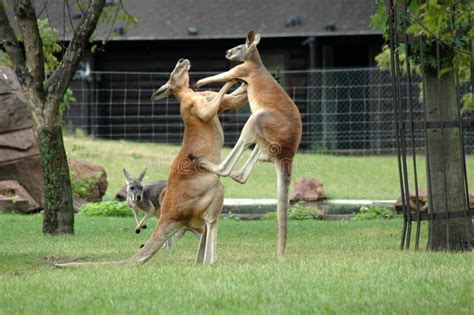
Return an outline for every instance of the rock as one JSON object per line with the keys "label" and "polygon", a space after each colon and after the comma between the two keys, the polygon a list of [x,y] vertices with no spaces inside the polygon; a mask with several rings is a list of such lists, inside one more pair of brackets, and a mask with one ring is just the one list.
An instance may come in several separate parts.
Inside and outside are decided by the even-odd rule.
{"label": "rock", "polygon": [[[71,176],[71,180],[73,183],[74,194],[79,197],[89,202],[98,202],[102,200],[102,198],[106,192],[108,185],[107,177],[105,169],[101,166],[87,161],[80,161],[70,160],[68,163]],[[78,189],[74,189],[74,187],[80,188]]]}
{"label": "rock", "polygon": [[0,67],[0,176],[0,180],[16,180],[28,193],[39,206],[42,201],[42,177],[40,167],[39,153],[32,127],[32,122],[27,103],[17,78],[13,70],[5,67]]}
{"label": "rock", "polygon": [[[420,211],[426,211],[427,209],[428,193],[426,188],[422,188],[418,190],[419,202],[419,207]],[[416,192],[415,190],[411,190],[410,192],[409,190],[409,197],[410,209],[415,210],[416,210]],[[395,209],[397,213],[399,213],[403,212],[402,201],[402,197],[400,196],[397,200],[395,204]]]}
{"label": "rock", "polygon": [[296,179],[295,186],[294,190],[291,197],[290,202],[293,203],[300,201],[311,202],[319,201],[325,199],[323,184],[318,180],[313,178],[300,177]]}
{"label": "rock", "polygon": [[22,129],[26,129],[32,127],[32,119],[27,105],[27,101],[24,95],[14,70],[9,68],[0,66],[0,102],[2,105],[0,108],[0,133]]}
{"label": "rock", "polygon": [[83,207],[81,206],[87,203],[87,201],[77,196],[73,196],[73,204],[74,212],[76,213],[80,212],[80,208]]}
{"label": "rock", "polygon": [[[426,188],[422,188],[418,191],[420,206],[420,211],[427,211],[428,205],[428,192]],[[410,209],[415,210],[416,210],[416,197],[415,190],[411,190],[409,193]],[[395,207],[396,212],[400,213],[403,212],[401,196],[396,200]],[[469,193],[469,206],[472,207],[474,206],[474,193]]]}
{"label": "rock", "polygon": [[127,187],[125,184],[115,196],[115,200],[118,201],[126,201],[127,191]]}
{"label": "rock", "polygon": [[29,213],[37,211],[40,209],[40,204],[37,202],[35,200],[19,182],[15,180],[7,180],[3,181],[0,181],[0,212],[6,211],[6,210],[24,213]]}

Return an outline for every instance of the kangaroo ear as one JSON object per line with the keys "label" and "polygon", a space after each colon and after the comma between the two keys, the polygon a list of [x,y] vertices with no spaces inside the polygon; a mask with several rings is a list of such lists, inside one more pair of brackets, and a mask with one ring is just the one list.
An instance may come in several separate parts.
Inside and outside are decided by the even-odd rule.
{"label": "kangaroo ear", "polygon": [[157,101],[167,97],[170,95],[170,87],[169,83],[167,83],[162,86],[155,92],[153,94],[151,98],[152,101]]}
{"label": "kangaroo ear", "polygon": [[147,170],[146,167],[141,174],[139,176],[137,180],[141,182],[143,179]]}
{"label": "kangaroo ear", "polygon": [[246,46],[249,46],[254,42],[255,38],[255,33],[252,29],[252,31],[249,31],[247,35],[246,42]]}
{"label": "kangaroo ear", "polygon": [[258,33],[256,33],[254,39],[253,43],[256,47],[259,43],[261,38],[261,35]]}
{"label": "kangaroo ear", "polygon": [[123,168],[123,172],[122,172],[126,182],[129,183],[133,181],[133,180],[126,170],[127,169]]}

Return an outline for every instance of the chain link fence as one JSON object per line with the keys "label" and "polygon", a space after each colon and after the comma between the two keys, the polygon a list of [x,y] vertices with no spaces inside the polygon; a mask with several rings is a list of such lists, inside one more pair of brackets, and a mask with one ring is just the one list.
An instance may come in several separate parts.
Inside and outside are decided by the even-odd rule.
{"label": "chain link fence", "polygon": [[[390,73],[376,68],[298,71],[289,71],[277,73],[280,83],[297,105],[301,113],[303,124],[303,133],[300,150],[305,151],[338,154],[391,154],[396,152],[395,125]],[[124,72],[78,72],[73,82],[72,87],[76,99],[65,112],[64,120],[68,130],[81,129],[91,136],[110,139],[121,139],[172,144],[181,144],[183,127],[179,109],[179,104],[174,97],[158,102],[152,102],[150,98],[153,92],[168,80],[170,73]],[[250,114],[248,105],[238,110],[225,112],[220,116],[225,136],[225,145],[232,146],[236,142],[243,126]],[[423,115],[420,99],[420,78],[414,78],[411,100],[418,105],[414,107],[413,115],[421,121]],[[424,143],[424,133],[417,129],[412,140],[411,134],[406,136],[409,141],[415,141],[415,147],[422,151]],[[468,130],[465,136],[467,152],[473,151],[474,143],[472,131]],[[215,74],[210,72],[191,72],[190,77],[191,85],[200,78]],[[402,99],[407,100],[407,87],[402,85]],[[210,86],[214,91],[220,86]]]}

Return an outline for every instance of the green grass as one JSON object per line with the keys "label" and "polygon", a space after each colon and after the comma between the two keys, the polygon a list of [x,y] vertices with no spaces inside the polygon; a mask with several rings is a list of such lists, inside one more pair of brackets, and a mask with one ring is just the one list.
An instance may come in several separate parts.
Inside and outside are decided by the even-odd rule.
{"label": "green grass", "polygon": [[[396,156],[340,156],[305,153],[298,153],[294,165],[294,173],[292,183],[298,176],[308,176],[320,179],[324,185],[328,197],[340,199],[396,199],[400,193],[397,160]],[[106,195],[106,199],[112,199],[124,183],[121,173],[124,166],[133,176],[137,176],[147,166],[148,174],[145,181],[167,178],[169,168],[180,147],[169,145],[105,140],[66,136],[65,142],[69,159],[89,160],[105,167],[109,181],[109,188]],[[276,198],[276,186],[275,173],[272,165],[268,163],[259,163],[246,185],[241,185],[228,178],[222,178],[226,191],[226,198]],[[425,183],[424,157],[420,156],[417,158],[419,182]],[[468,156],[468,171],[474,167],[474,157]],[[474,181],[474,174],[469,173],[470,182]],[[227,147],[223,152],[223,157],[230,151]],[[422,184],[419,187],[426,187]]]}
{"label": "green grass", "polygon": [[279,264],[274,261],[275,239],[275,221],[243,221],[222,220],[219,232],[219,262],[213,266],[194,266],[193,262],[197,241],[191,234],[178,241],[174,249],[161,251],[147,264],[138,267],[90,268],[57,270],[52,263],[77,258],[96,261],[122,258],[131,255],[150,235],[152,226],[139,236],[133,233],[133,218],[87,217],[81,214],[76,215],[76,236],[45,237],[41,233],[42,216],[24,216],[2,214],[0,221],[0,314],[68,314],[72,313],[111,314],[202,314],[226,313],[265,314],[309,313],[342,314],[362,313],[375,314],[474,314],[474,274],[472,253],[457,253],[400,252],[398,248],[401,220],[357,222],[291,221],[286,261]]}

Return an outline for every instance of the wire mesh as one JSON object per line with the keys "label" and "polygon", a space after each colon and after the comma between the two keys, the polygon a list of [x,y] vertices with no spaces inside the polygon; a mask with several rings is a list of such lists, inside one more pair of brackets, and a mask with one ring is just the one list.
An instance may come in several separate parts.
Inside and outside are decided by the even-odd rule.
{"label": "wire mesh", "polygon": [[[280,72],[281,84],[300,109],[303,123],[303,133],[300,150],[305,151],[340,154],[396,154],[395,121],[392,105],[391,77],[388,71],[372,68],[360,69],[342,69]],[[177,144],[181,143],[183,128],[178,103],[174,97],[158,102],[151,102],[150,97],[153,92],[168,80],[169,73],[155,72],[92,72],[85,74],[78,73],[71,86],[76,99],[65,112],[65,123],[69,130],[80,128],[90,135],[102,138]],[[225,145],[230,146],[234,145],[250,112],[249,107],[245,106],[238,110],[224,112],[221,116],[225,137]],[[420,77],[413,77],[410,90],[403,81],[401,87],[403,101],[411,97],[414,103],[413,114],[415,119],[422,119],[423,113],[420,98]],[[409,137],[408,142],[414,141],[417,152],[424,149],[424,131],[416,130],[413,138]],[[474,148],[473,131],[466,131],[466,149],[469,153]],[[190,72],[191,84],[204,76],[216,74],[209,72]],[[211,86],[210,89],[217,90],[219,86]]]}

